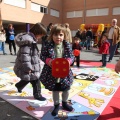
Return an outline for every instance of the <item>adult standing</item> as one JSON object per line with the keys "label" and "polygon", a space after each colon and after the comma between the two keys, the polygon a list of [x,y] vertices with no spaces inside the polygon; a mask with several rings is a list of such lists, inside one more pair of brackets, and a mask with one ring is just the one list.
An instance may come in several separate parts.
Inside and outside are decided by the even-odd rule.
{"label": "adult standing", "polygon": [[110,52],[110,53],[109,57],[108,62],[112,62],[110,61],[112,60],[116,50],[118,43],[120,40],[120,29],[117,25],[117,19],[112,19],[112,23],[110,29],[108,31],[108,40],[110,44],[110,50],[109,48]]}
{"label": "adult standing", "polygon": [[84,30],[83,31],[81,34],[82,39],[81,39],[83,50],[84,48],[84,47],[86,44],[86,29]]}
{"label": "adult standing", "polygon": [[88,28],[87,32],[86,33],[86,50],[90,50],[90,43],[93,38],[93,34],[91,28]]}
{"label": "adult standing", "polygon": [[66,38],[66,42],[67,41],[72,44],[72,36],[71,31],[69,27],[69,24],[67,23],[65,23],[66,31],[66,36],[67,34]]}
{"label": "adult standing", "polygon": [[3,55],[4,55],[8,54],[5,52],[5,45],[6,37],[6,33],[3,27],[3,25],[0,32],[0,46],[2,47]]}
{"label": "adult standing", "polygon": [[98,46],[100,49],[101,45],[101,40],[103,35],[107,33],[107,27],[105,27],[104,30],[100,36],[98,42]]}
{"label": "adult standing", "polygon": [[8,27],[7,35],[8,39],[9,47],[10,54],[13,55],[12,50],[12,45],[13,47],[15,56],[16,54],[16,46],[14,41],[15,35],[14,28],[12,24],[9,24]]}
{"label": "adult standing", "polygon": [[50,35],[50,32],[53,26],[53,23],[49,23],[49,25],[47,27],[47,35]]}
{"label": "adult standing", "polygon": [[80,38],[78,39],[82,40],[82,31],[78,29],[78,31],[76,33],[75,37]]}
{"label": "adult standing", "polygon": [[50,34],[50,32],[53,26],[53,23],[49,23],[49,24],[46,29],[47,33],[46,35],[42,37],[42,46],[45,45]]}

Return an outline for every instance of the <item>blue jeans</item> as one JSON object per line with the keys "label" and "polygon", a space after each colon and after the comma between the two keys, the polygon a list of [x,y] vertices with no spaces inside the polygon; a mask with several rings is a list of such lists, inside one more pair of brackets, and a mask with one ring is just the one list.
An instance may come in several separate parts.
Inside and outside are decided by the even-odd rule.
{"label": "blue jeans", "polygon": [[0,45],[2,49],[4,55],[5,53],[5,42],[0,42]]}
{"label": "blue jeans", "polygon": [[107,56],[107,54],[102,54],[102,66],[106,66]]}
{"label": "blue jeans", "polygon": [[86,50],[89,50],[90,48],[90,43],[91,39],[92,38],[88,37],[86,39]]}
{"label": "blue jeans", "polygon": [[86,47],[86,41],[83,41],[82,47],[84,48],[85,45]]}
{"label": "blue jeans", "polygon": [[117,44],[113,45],[112,44],[112,39],[110,39],[108,40],[110,44],[109,51],[109,60],[112,60],[116,50],[117,46]]}

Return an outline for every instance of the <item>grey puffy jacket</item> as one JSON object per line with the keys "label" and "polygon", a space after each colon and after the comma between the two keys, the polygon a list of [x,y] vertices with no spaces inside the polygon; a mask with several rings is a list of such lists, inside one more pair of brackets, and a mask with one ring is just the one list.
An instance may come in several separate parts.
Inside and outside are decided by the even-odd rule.
{"label": "grey puffy jacket", "polygon": [[[41,70],[40,67],[40,62],[39,51],[37,45],[36,40],[33,34],[31,33],[22,33],[18,34],[15,38],[15,42],[19,48],[17,55],[16,61],[15,62],[14,71],[16,75],[20,78],[22,79],[20,80],[32,81],[30,80],[35,80],[39,79]],[[28,72],[31,71],[31,73]]]}

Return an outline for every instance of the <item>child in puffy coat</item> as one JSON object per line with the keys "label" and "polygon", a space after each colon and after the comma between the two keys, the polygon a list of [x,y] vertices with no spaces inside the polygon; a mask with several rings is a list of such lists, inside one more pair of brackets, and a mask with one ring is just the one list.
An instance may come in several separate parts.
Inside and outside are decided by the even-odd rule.
{"label": "child in puffy coat", "polygon": [[107,55],[109,54],[109,50],[110,44],[108,41],[108,38],[106,34],[105,33],[102,37],[101,41],[100,54],[102,54],[102,66],[100,67],[106,67],[107,62],[106,58],[107,60]]}
{"label": "child in puffy coat", "polygon": [[44,26],[40,23],[36,23],[30,30],[29,33],[22,33],[18,34],[15,38],[15,41],[17,45],[19,48],[17,55],[16,61],[15,62],[14,71],[15,73],[21,80],[17,83],[15,85],[18,91],[18,92],[22,92],[22,89],[30,82],[32,84],[33,90],[33,95],[35,99],[43,101],[46,100],[41,94],[41,88],[39,79],[41,71],[40,63],[40,59],[39,50],[37,46],[37,42],[42,36],[46,34],[46,30]]}

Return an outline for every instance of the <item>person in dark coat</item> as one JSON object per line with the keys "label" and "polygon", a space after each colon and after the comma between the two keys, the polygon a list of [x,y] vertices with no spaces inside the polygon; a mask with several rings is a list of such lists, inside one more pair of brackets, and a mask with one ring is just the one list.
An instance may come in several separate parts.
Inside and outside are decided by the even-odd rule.
{"label": "person in dark coat", "polygon": [[54,108],[51,114],[54,116],[58,114],[60,102],[59,99],[59,94],[61,90],[62,92],[62,106],[65,110],[70,111],[74,110],[73,109],[72,106],[68,105],[67,102],[69,94],[69,90],[73,82],[73,74],[71,69],[69,69],[69,73],[67,77],[61,78],[58,81],[58,78],[52,76],[52,61],[57,58],[63,58],[67,59],[70,65],[71,65],[74,60],[74,55],[73,55],[70,43],[65,40],[66,38],[66,28],[63,26],[65,25],[57,24],[52,28],[51,33],[48,40],[49,40],[47,44],[46,42],[46,45],[42,47],[41,51],[41,55],[40,56],[41,60],[45,63],[41,73],[40,80],[47,90],[48,89],[49,91],[53,91],[53,94]]}
{"label": "person in dark coat", "polygon": [[86,45],[86,30],[85,28],[81,34],[81,38],[82,37],[81,39],[82,45],[83,50]]}
{"label": "person in dark coat", "polygon": [[18,92],[22,92],[22,89],[30,82],[32,84],[33,90],[33,95],[35,99],[43,101],[46,100],[41,94],[41,88],[39,79],[41,70],[40,63],[40,57],[39,50],[37,46],[37,42],[42,36],[46,34],[46,30],[43,24],[39,23],[37,23],[30,29],[29,33],[22,33],[18,34],[15,38],[15,41],[17,45],[19,48],[17,55],[17,56],[14,67],[14,71],[18,78],[19,77],[21,80],[17,83],[15,84],[16,88],[17,88]]}
{"label": "person in dark coat", "polygon": [[102,37],[101,41],[100,54],[102,54],[102,66],[100,67],[106,67],[106,66],[107,62],[106,64],[107,58],[108,53],[109,55],[109,51],[110,43],[108,42],[108,38],[106,34],[105,33]]}
{"label": "person in dark coat", "polygon": [[[81,49],[80,40],[81,42],[80,38],[76,37],[74,37],[74,42],[72,46],[72,50],[74,51],[77,50],[76,53],[78,50],[79,54],[74,55],[76,59],[76,62],[77,64],[76,63],[77,67],[80,67],[80,51]],[[72,64],[73,67],[74,63],[74,61]]]}
{"label": "person in dark coat", "polygon": [[13,47],[15,56],[16,54],[16,46],[14,41],[15,37],[15,31],[13,25],[14,24],[9,24],[8,27],[7,35],[8,39],[9,47],[10,54],[13,55],[12,50],[12,45]]}
{"label": "person in dark coat", "polygon": [[93,34],[91,28],[89,28],[86,33],[86,50],[90,50],[90,42],[91,42],[93,38]]}
{"label": "person in dark coat", "polygon": [[49,25],[47,27],[47,34],[49,37],[50,33],[50,32],[53,26],[53,23],[49,23]]}
{"label": "person in dark coat", "polygon": [[105,27],[104,30],[100,36],[100,38],[98,42],[98,46],[100,49],[101,44],[101,40],[103,35],[107,33],[107,27]]}
{"label": "person in dark coat", "polygon": [[49,23],[49,24],[46,29],[47,33],[46,35],[41,38],[42,40],[42,46],[44,46],[45,45],[50,34],[50,32],[53,26],[53,23]]}
{"label": "person in dark coat", "polygon": [[82,31],[78,29],[78,31],[76,33],[75,37],[77,37],[81,39],[82,41]]}

